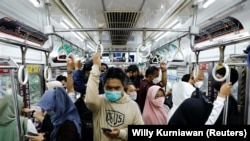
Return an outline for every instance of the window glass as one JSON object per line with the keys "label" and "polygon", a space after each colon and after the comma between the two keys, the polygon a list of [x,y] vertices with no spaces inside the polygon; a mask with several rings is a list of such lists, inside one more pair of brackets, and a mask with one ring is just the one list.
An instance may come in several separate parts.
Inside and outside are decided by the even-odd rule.
{"label": "window glass", "polygon": [[32,105],[36,105],[40,99],[41,97],[41,80],[38,74],[29,74],[29,86],[30,100],[30,104]]}

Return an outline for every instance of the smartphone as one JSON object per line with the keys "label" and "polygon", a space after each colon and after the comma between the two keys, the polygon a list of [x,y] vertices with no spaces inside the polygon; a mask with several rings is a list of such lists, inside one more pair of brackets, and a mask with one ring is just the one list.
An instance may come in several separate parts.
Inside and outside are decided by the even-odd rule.
{"label": "smartphone", "polygon": [[107,128],[100,128],[105,132],[111,132],[112,130],[113,129]]}
{"label": "smartphone", "polygon": [[27,135],[32,136],[38,136],[38,134],[36,133],[28,132]]}

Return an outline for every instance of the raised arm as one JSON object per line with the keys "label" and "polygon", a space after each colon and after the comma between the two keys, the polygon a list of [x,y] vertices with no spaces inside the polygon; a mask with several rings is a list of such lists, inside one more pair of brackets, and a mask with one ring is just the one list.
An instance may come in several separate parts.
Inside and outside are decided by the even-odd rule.
{"label": "raised arm", "polygon": [[100,77],[100,68],[99,70],[101,60],[100,59],[100,54],[98,53],[96,53],[93,58],[93,64],[87,84],[86,92],[85,101],[89,109],[92,109],[90,110],[94,111],[98,110],[101,105],[100,104],[100,99],[98,87],[99,87]]}

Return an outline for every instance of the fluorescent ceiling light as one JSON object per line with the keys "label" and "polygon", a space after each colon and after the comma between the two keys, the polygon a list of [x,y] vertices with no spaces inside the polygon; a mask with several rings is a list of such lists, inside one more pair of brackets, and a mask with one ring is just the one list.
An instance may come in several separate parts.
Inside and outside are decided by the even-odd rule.
{"label": "fluorescent ceiling light", "polygon": [[[70,32],[78,39],[82,42],[83,42],[85,38],[79,33],[76,33],[72,31]],[[61,25],[67,29],[69,29],[70,28],[68,24],[67,25],[64,21],[59,23],[61,24]]]}
{"label": "fluorescent ceiling light", "polygon": [[35,7],[41,7],[41,1],[39,0],[29,0],[34,6]]}
{"label": "fluorescent ceiling light", "polygon": [[216,1],[214,0],[206,0],[203,4],[202,6],[203,8],[207,8],[209,6]]}
{"label": "fluorescent ceiling light", "polygon": [[62,22],[66,24],[67,26],[67,27],[71,28],[75,28],[76,27],[72,25],[71,22],[70,23],[67,19],[63,18]]}
{"label": "fluorescent ceiling light", "polygon": [[180,22],[179,19],[176,19],[165,28],[173,28],[174,27]]}
{"label": "fluorescent ceiling light", "polygon": [[61,25],[67,29],[69,29],[69,28],[64,22],[60,22]]}
{"label": "fluorescent ceiling light", "polygon": [[79,36],[79,35],[74,32],[71,31],[72,34],[82,42],[85,40]]}
{"label": "fluorescent ceiling light", "polygon": [[[177,19],[175,20],[167,26],[167,28],[171,28],[174,29],[181,25],[180,21],[181,20]],[[167,32],[162,33],[155,36],[155,38],[154,38],[156,42],[157,42],[168,35],[170,32],[171,31],[167,31]]]}
{"label": "fluorescent ceiling light", "polygon": [[93,51],[95,51],[95,50],[92,46],[88,45],[86,46]]}

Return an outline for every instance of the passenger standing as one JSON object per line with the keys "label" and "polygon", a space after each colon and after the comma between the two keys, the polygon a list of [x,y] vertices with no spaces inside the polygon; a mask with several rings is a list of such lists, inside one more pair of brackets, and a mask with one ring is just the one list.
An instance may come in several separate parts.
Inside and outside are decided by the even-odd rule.
{"label": "passenger standing", "polygon": [[[203,71],[199,69],[197,73],[197,77],[195,78],[192,71],[191,75],[184,75],[182,79],[183,81],[178,82],[173,85],[172,92],[172,98],[173,106],[170,110],[169,114],[168,115],[168,120],[170,120],[172,116],[181,103],[186,99],[191,97],[192,93],[195,91],[195,87],[200,88],[202,85],[204,79],[204,75]],[[188,76],[190,76],[188,80],[188,82],[184,82],[187,81]]]}
{"label": "passenger standing", "polygon": [[[211,103],[207,100],[203,98],[192,97],[185,100],[176,111],[171,119],[170,118],[169,124],[174,125],[178,124],[179,125],[195,125],[193,124],[200,125],[222,125],[223,117],[224,111],[223,113],[223,108],[226,97],[227,96],[229,96],[228,104],[227,121],[226,125],[239,125],[240,123],[240,114],[237,108],[237,103],[233,96],[230,94],[232,86],[238,79],[238,71],[233,68],[231,68],[230,73],[230,82],[226,83],[225,81],[223,82],[219,82],[215,81],[212,86],[218,91],[218,95],[216,99],[213,103]],[[218,79],[224,77],[226,71],[225,68],[222,68],[216,71]]]}
{"label": "passenger standing", "polygon": [[137,93],[135,85],[134,86],[133,82],[129,82],[125,85],[124,90],[129,96],[132,100],[136,100],[137,96]]}
{"label": "passenger standing", "polygon": [[80,141],[81,137],[81,130],[82,132],[81,126],[81,122],[80,117],[76,108],[74,104],[67,94],[64,88],[58,87],[57,88],[50,90],[46,91],[43,95],[39,103],[38,104],[41,108],[43,110],[48,114],[50,115],[51,121],[53,125],[53,130],[50,137],[50,141]]}
{"label": "passenger standing", "polygon": [[146,70],[145,77],[140,84],[140,87],[137,99],[137,104],[138,102],[141,111],[143,114],[143,110],[147,93],[149,87],[153,85],[159,85],[161,87],[165,87],[167,83],[167,75],[166,71],[167,71],[166,67],[166,63],[165,62],[161,62],[160,64],[160,68],[162,73],[162,76],[161,81],[156,84],[153,83],[153,81],[155,78],[156,80],[159,75],[159,69],[156,67],[155,66],[151,66]]}
{"label": "passenger standing", "polygon": [[[237,108],[238,106],[238,104],[235,98],[230,94],[228,97],[228,108],[227,123],[225,124],[230,125],[240,125],[240,113]],[[230,70],[230,77],[231,87],[238,81],[238,73],[236,69],[232,68]],[[214,81],[213,85],[212,85],[219,93],[222,86],[222,85],[226,83],[226,79],[224,82],[220,82]],[[216,71],[216,74],[219,79],[220,78],[224,77],[226,73],[226,69],[225,68],[221,68]],[[216,119],[214,125],[222,125],[223,119],[223,105],[222,108],[222,112],[220,112],[220,114],[217,120]],[[231,88],[230,90],[231,93]],[[225,97],[224,100],[225,102]],[[223,101],[222,103],[224,103]]]}
{"label": "passenger standing", "polygon": [[[81,61],[79,60],[75,60],[75,66],[74,64],[75,69],[73,72],[74,90],[80,93],[81,93],[81,97],[76,100],[75,104],[81,118],[82,125],[82,129],[83,139],[89,141],[93,141],[93,116],[92,111],[89,110],[86,105],[85,101],[85,97],[88,79],[89,79],[90,72],[92,68],[93,64],[93,60],[90,60],[84,64],[83,69],[81,69],[82,65]],[[104,94],[103,82],[101,80],[96,88],[99,92],[97,93]]]}
{"label": "passenger standing", "polygon": [[[13,95],[9,95],[9,94],[2,97],[2,101],[0,103],[0,141],[17,141],[19,137],[18,138],[17,129],[17,122],[15,116],[15,112],[14,108],[16,108],[14,105],[13,99]],[[21,134],[21,140],[25,141],[25,135],[29,132],[37,133],[36,127],[35,126],[32,122],[31,120],[26,117],[22,116],[19,117],[20,121],[20,125],[21,129],[20,136]],[[21,113],[22,107],[24,106],[22,97],[19,95],[17,95],[18,111],[18,113]]]}
{"label": "passenger standing", "polygon": [[[96,53],[93,58],[93,62],[94,64],[91,71],[87,85],[87,89],[86,96],[85,100],[88,107],[93,112],[94,124],[94,140],[97,141],[110,141],[110,140],[114,141],[127,140],[128,136],[128,125],[143,124],[142,116],[138,107],[135,101],[131,100],[131,99],[124,91],[126,75],[120,68],[116,68],[112,67],[108,69],[104,78],[104,82],[105,94],[100,96],[97,88],[100,80],[100,72],[99,68],[100,64],[100,54]],[[111,132],[106,132],[102,131],[102,128],[111,128]]]}
{"label": "passenger standing", "polygon": [[62,75],[60,75],[56,77],[56,80],[62,83],[62,85],[66,90],[67,84],[67,77]]}
{"label": "passenger standing", "polygon": [[165,96],[165,92],[160,86],[154,85],[148,89],[148,90],[146,99],[144,109],[142,115],[144,122],[144,124],[149,125],[165,125],[167,122],[167,115],[169,111],[169,107],[165,105],[164,104]]}
{"label": "passenger standing", "polygon": [[[197,98],[188,98],[184,100],[176,110],[169,121],[168,120],[168,125],[205,125],[209,118],[214,118],[219,116],[220,112],[218,112],[218,111],[222,111],[214,104],[210,103],[202,98],[203,99]],[[232,83],[224,83],[220,89],[220,92],[218,96],[217,95],[217,99],[225,99],[225,97],[229,95],[232,87],[231,84]],[[214,109],[216,112],[212,116],[214,117],[211,117],[211,113]],[[224,103],[224,101],[219,105],[223,107]],[[209,124],[212,125],[212,123]]]}
{"label": "passenger standing", "polygon": [[130,80],[132,81],[136,88],[137,92],[139,92],[140,84],[144,77],[140,72],[138,66],[134,64],[130,65],[129,65],[126,70],[126,73]]}

